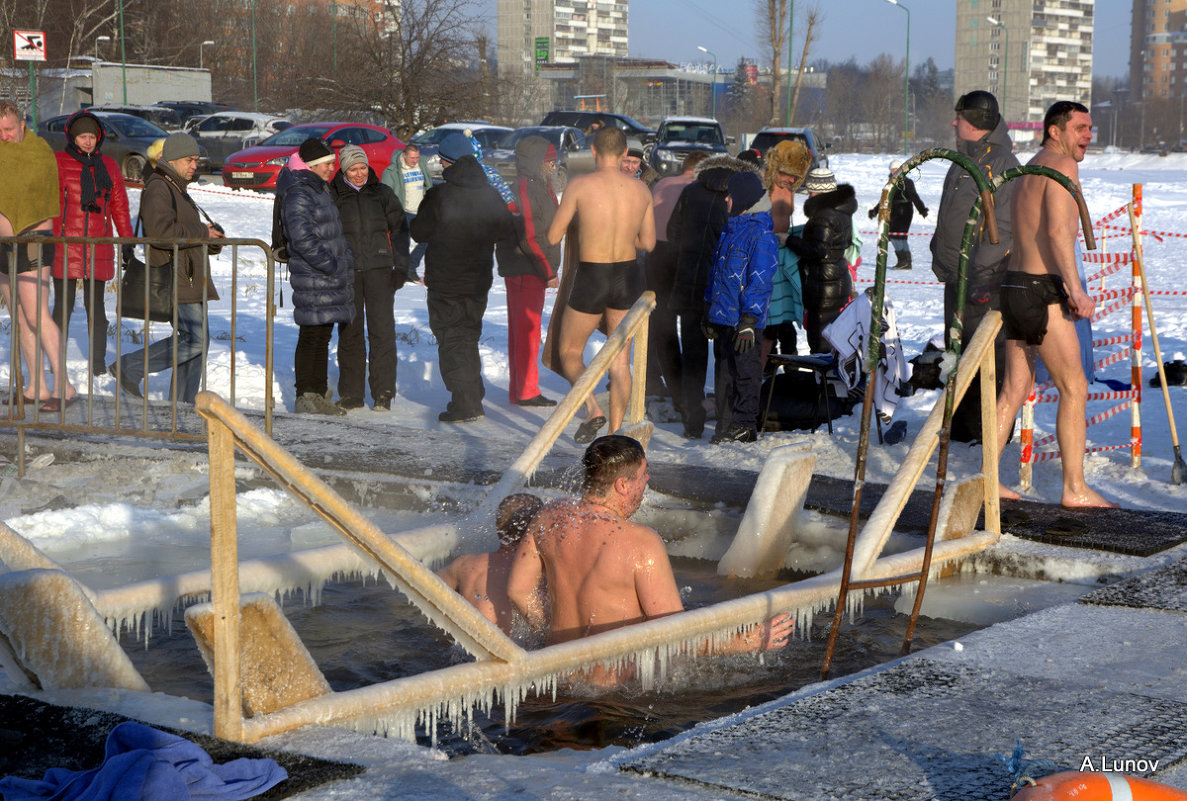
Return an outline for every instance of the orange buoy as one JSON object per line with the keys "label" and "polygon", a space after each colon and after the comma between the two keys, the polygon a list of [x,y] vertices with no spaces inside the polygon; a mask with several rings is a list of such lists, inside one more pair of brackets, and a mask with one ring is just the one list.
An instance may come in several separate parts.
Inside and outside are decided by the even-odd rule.
{"label": "orange buoy", "polygon": [[1068,771],[1054,774],[1038,779],[1034,785],[1025,787],[1012,797],[1012,801],[1062,801],[1069,798],[1078,801],[1187,801],[1187,791],[1149,780],[1112,772]]}

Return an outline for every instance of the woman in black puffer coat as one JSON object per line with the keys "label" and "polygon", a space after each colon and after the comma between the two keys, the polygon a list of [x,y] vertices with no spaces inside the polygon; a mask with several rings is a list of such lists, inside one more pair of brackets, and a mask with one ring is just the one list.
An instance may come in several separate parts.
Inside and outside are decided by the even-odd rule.
{"label": "woman in black puffer coat", "polygon": [[822,335],[823,329],[836,318],[852,296],[853,285],[845,253],[852,240],[852,216],[858,208],[854,188],[847,184],[841,184],[831,191],[813,194],[804,204],[804,213],[808,218],[800,237],[788,237],[786,246],[799,256],[803,303],[805,311],[805,329],[811,353],[829,352],[830,348]]}
{"label": "woman in black puffer coat", "polygon": [[346,412],[325,397],[328,383],[328,351],[334,325],[350,323],[355,311],[353,291],[353,255],[345,237],[339,212],[332,198],[327,181],[334,168],[335,153],[321,140],[311,139],[302,144],[299,153],[308,168],[290,171],[284,188],[278,178],[281,207],[281,218],[289,255],[288,265],[293,292],[294,320],[300,328],[295,355],[296,412],[340,415]]}
{"label": "woman in black puffer coat", "polygon": [[347,145],[339,153],[340,170],[330,182],[330,190],[340,214],[344,232],[354,257],[354,320],[339,330],[338,353],[340,407],[348,409],[364,407],[365,379],[369,376],[369,386],[375,410],[389,410],[396,391],[397,358],[393,306],[394,293],[407,279],[409,231],[402,205],[391,188],[382,183],[368,165],[366,153],[359,146]]}

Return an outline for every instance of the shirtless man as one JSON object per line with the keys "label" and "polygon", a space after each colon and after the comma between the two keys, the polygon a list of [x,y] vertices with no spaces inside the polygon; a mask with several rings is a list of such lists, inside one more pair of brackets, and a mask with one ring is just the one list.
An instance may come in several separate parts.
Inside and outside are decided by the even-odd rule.
{"label": "shirtless man", "polygon": [[508,596],[508,581],[517,547],[529,529],[543,505],[542,499],[530,494],[521,493],[508,496],[499,505],[496,516],[497,533],[500,543],[498,550],[488,553],[462,555],[437,573],[446,583],[507,634],[512,635],[514,611]]}
{"label": "shirtless man", "polygon": [[[1014,247],[1001,287],[1001,306],[1005,336],[1005,375],[997,406],[998,449],[1003,449],[1016,416],[1034,381],[1036,355],[1043,359],[1059,392],[1056,431],[1062,457],[1063,479],[1061,504],[1066,507],[1115,506],[1085,484],[1083,467],[1086,433],[1085,415],[1087,388],[1074,321],[1092,316],[1096,303],[1083,290],[1078,275],[1074,250],[1079,221],[1076,201],[1061,185],[1043,176],[1024,176],[1013,195],[1011,212],[1014,228]],[[1046,166],[1065,174],[1078,186],[1078,163],[1082,161],[1092,136],[1089,110],[1078,102],[1060,101],[1052,105],[1045,115],[1042,148],[1028,164]],[[1020,495],[999,484],[1000,497],[1018,499]]]}
{"label": "shirtless man", "polygon": [[[598,129],[592,145],[597,170],[593,173],[573,179],[565,189],[558,211],[547,232],[550,243],[559,244],[576,216],[579,253],[579,263],[560,330],[561,373],[573,385],[585,369],[583,354],[587,339],[604,319],[607,335],[617,327],[639,296],[639,274],[636,258],[637,250],[652,251],[656,240],[651,194],[643,183],[620,172],[620,162],[626,147],[625,134],[615,126]],[[610,367],[610,431],[618,431],[624,418],[631,388],[630,349],[622,349]],[[586,400],[586,419],[579,428],[574,440],[582,445],[592,441],[607,420],[592,393]]]}
{"label": "shirtless man", "polygon": [[[627,436],[611,435],[595,439],[583,455],[584,481],[580,500],[562,499],[545,505],[516,553],[508,588],[510,599],[533,626],[549,625],[548,644],[555,644],[682,612],[684,608],[663,541],[653,529],[628,520],[640,506],[650,476],[642,445]],[[734,638],[721,652],[768,650],[784,646],[794,626],[789,616],[782,613]],[[618,681],[619,674],[602,669],[588,672],[588,679],[602,685]],[[546,576],[549,609],[542,609],[537,588]]]}

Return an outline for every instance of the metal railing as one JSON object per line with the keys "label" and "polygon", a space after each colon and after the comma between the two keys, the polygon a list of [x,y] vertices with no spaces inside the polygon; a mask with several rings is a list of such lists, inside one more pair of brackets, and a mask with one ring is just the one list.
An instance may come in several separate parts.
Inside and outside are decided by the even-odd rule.
{"label": "metal railing", "polygon": [[[205,436],[200,419],[189,417],[176,386],[178,345],[176,281],[174,287],[172,324],[123,317],[121,312],[124,266],[119,256],[122,245],[153,247],[171,252],[175,264],[183,248],[199,247],[208,252],[212,240],[171,240],[131,237],[24,236],[0,238],[0,248],[8,249],[10,269],[7,276],[0,276],[12,297],[7,338],[8,404],[0,415],[0,425],[16,428],[18,440],[17,466],[19,475],[24,475],[25,432],[30,429],[199,441]],[[154,338],[171,340],[171,372],[164,403],[150,401],[147,391],[141,399],[124,398],[117,381],[111,394],[96,392],[94,371],[86,370],[86,384],[77,387],[79,401],[50,412],[41,408],[44,398],[30,405],[24,397],[22,356],[16,311],[19,281],[36,281],[33,341],[37,343],[33,354],[24,354],[25,360],[40,362],[34,369],[41,373],[46,354],[40,347],[45,326],[54,325],[61,334],[57,356],[62,367],[56,382],[67,375],[68,320],[75,312],[65,307],[65,298],[57,299],[59,317],[54,320],[48,311],[51,281],[80,281],[85,306],[104,305],[114,322],[116,363],[129,352],[125,339],[144,344],[140,368],[148,379],[149,344]],[[230,286],[223,296],[229,301],[229,332],[222,328],[213,339],[209,332],[210,310],[205,284],[202,289],[202,330],[208,333],[202,343],[202,388],[208,387],[207,367],[212,343],[225,341],[229,358],[226,391],[232,405],[236,405],[240,380],[237,374],[238,344],[241,340],[241,282],[245,250],[262,255],[267,285],[267,309],[262,322],[266,344],[263,368],[264,430],[272,431],[275,260],[269,246],[257,239],[230,238],[217,241],[231,260]],[[17,274],[15,254],[17,247],[31,247],[38,261],[49,253],[46,245],[53,245],[61,261],[63,247],[83,247],[86,269],[92,276],[97,246],[115,247],[115,276],[110,282],[100,282],[91,278],[38,280],[34,271]],[[94,315],[86,311],[86,334],[79,337],[90,365],[97,357],[89,352],[95,340]],[[55,395],[61,395],[60,387],[54,386]],[[159,328],[169,324],[169,334]],[[114,295],[114,307],[107,302]]]}

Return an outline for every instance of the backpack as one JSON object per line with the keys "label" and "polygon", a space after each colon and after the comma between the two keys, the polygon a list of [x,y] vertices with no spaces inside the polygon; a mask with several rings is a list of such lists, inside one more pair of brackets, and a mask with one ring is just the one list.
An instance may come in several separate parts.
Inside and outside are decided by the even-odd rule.
{"label": "backpack", "polygon": [[271,239],[271,247],[275,260],[280,263],[288,263],[289,255],[287,248],[288,241],[284,231],[281,213],[282,205],[287,191],[287,187],[285,192],[276,194],[273,209],[273,219]]}

